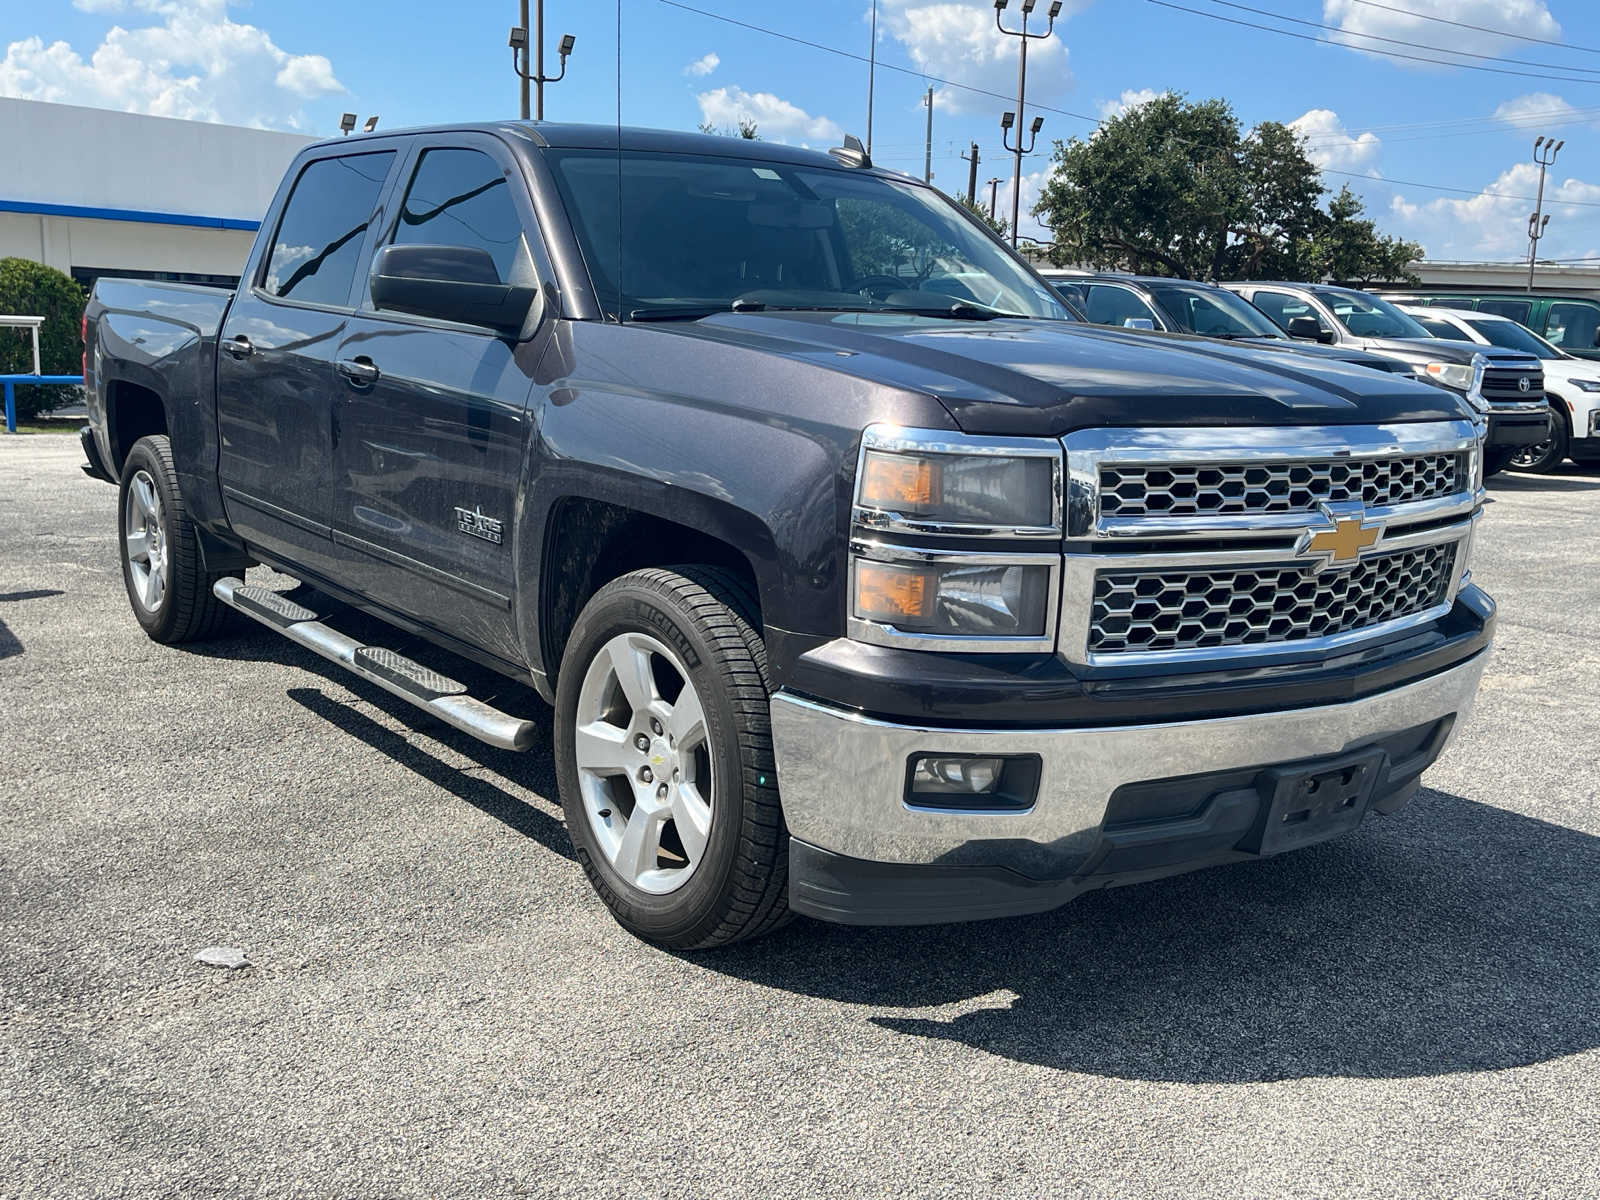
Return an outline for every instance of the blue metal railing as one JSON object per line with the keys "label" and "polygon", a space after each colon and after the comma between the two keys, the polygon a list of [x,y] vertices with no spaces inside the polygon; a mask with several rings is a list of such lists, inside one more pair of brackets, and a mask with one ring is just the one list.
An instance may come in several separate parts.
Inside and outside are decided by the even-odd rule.
{"label": "blue metal railing", "polygon": [[15,387],[20,384],[25,385],[63,385],[84,386],[83,376],[49,375],[0,375],[0,383],[3,387],[6,431],[12,434],[17,433],[16,418]]}

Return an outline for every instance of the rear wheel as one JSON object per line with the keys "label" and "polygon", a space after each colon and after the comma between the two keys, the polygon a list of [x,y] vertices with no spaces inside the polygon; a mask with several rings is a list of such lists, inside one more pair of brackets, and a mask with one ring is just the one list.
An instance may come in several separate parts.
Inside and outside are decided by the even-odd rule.
{"label": "rear wheel", "polygon": [[770,735],[765,647],[756,625],[753,600],[736,576],[716,568],[698,566],[636,571],[606,585],[586,604],[569,638],[558,683],[555,721],[557,769],[566,821],[581,866],[619,923],[642,938],[675,949],[705,949],[756,936],[778,926],[787,915],[787,834],[778,800]]}
{"label": "rear wheel", "polygon": [[1549,435],[1542,443],[1517,450],[1510,462],[1512,469],[1520,472],[1546,474],[1558,471],[1566,460],[1570,446],[1570,437],[1565,416],[1552,405],[1549,421]]}
{"label": "rear wheel", "polygon": [[124,581],[134,614],[147,635],[157,642],[173,644],[210,638],[222,630],[230,618],[230,610],[214,597],[211,588],[222,575],[205,572],[196,526],[190,518],[180,492],[168,437],[154,434],[135,442],[124,463],[119,492],[119,545]]}

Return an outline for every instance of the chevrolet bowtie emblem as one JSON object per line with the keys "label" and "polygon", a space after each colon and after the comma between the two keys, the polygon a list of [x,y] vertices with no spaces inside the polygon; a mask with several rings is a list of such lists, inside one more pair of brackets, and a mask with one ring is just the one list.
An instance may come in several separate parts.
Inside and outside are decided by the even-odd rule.
{"label": "chevrolet bowtie emblem", "polygon": [[1299,555],[1317,560],[1311,570],[1322,571],[1332,567],[1347,567],[1355,565],[1360,559],[1363,552],[1377,544],[1383,536],[1384,529],[1381,523],[1368,524],[1359,508],[1354,513],[1335,512],[1331,506],[1323,505],[1322,510],[1329,523],[1327,527],[1307,529],[1299,539],[1295,550]]}

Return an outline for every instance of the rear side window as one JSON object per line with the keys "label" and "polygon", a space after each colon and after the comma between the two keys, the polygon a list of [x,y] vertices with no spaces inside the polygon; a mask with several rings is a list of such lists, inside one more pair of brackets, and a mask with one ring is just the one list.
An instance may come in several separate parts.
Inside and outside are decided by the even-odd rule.
{"label": "rear side window", "polygon": [[1128,319],[1150,320],[1159,329],[1161,325],[1152,309],[1138,296],[1124,288],[1109,285],[1099,284],[1087,286],[1086,312],[1090,322],[1103,325],[1120,326]]}
{"label": "rear side window", "polygon": [[348,302],[364,238],[395,155],[392,151],[319,160],[306,167],[296,182],[280,222],[267,267],[265,290],[272,295],[308,303],[344,307]]}
{"label": "rear side window", "polygon": [[1477,310],[1483,312],[1506,317],[1520,324],[1527,325],[1531,317],[1532,307],[1531,301],[1500,300],[1481,300],[1477,306]]}
{"label": "rear side window", "polygon": [[1423,316],[1413,314],[1415,320],[1435,338],[1451,340],[1465,340],[1465,335],[1452,324],[1440,318]]}
{"label": "rear side window", "polygon": [[1558,302],[1551,305],[1546,334],[1547,340],[1567,351],[1591,350],[1600,345],[1600,308],[1589,304],[1566,302]]}
{"label": "rear side window", "polygon": [[520,282],[519,269],[526,259],[523,224],[503,168],[489,155],[473,149],[443,148],[426,150],[407,191],[393,239],[394,244],[444,245],[482,250],[494,261],[498,283]]}

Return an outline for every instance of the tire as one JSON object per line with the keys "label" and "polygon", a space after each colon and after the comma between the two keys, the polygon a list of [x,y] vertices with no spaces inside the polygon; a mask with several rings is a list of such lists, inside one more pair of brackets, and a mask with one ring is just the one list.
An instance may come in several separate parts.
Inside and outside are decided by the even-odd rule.
{"label": "tire", "polygon": [[555,749],[559,788],[570,836],[587,878],[620,924],[640,938],[675,951],[709,949],[764,934],[787,919],[788,834],[779,800],[770,731],[768,671],[752,598],[737,576],[718,567],[684,566],[636,571],[605,585],[585,604],[564,651],[555,704]]}
{"label": "tire", "polygon": [[1486,479],[1502,472],[1510,465],[1513,459],[1518,452],[1518,448],[1511,448],[1501,447],[1497,448],[1486,449],[1484,453],[1484,475]]}
{"label": "tire", "polygon": [[127,595],[138,622],[151,639],[161,644],[177,644],[214,638],[230,623],[231,611],[213,596],[212,586],[223,574],[205,572],[196,526],[188,514],[178,484],[169,439],[164,435],[150,435],[135,442],[123,466],[119,488],[118,523],[119,556]]}
{"label": "tire", "polygon": [[1565,416],[1552,405],[1549,436],[1543,443],[1518,450],[1510,461],[1511,469],[1522,473],[1547,474],[1559,471],[1567,458],[1570,446],[1570,434]]}

